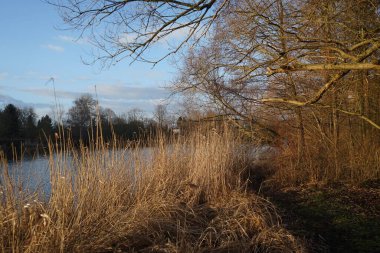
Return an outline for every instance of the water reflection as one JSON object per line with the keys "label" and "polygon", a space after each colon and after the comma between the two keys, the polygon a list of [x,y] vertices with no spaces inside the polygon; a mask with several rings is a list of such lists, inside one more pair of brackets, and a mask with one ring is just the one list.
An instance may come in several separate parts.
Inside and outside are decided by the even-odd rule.
{"label": "water reflection", "polygon": [[[23,191],[25,194],[37,192],[42,197],[46,196],[50,194],[50,178],[49,161],[49,157],[45,156],[40,156],[32,159],[23,159],[22,161],[16,162],[13,161],[8,163],[8,174],[14,185],[15,190]],[[5,170],[3,163],[0,167],[1,170],[0,179],[2,185],[5,181]]]}
{"label": "water reflection", "polygon": [[[76,171],[76,166],[80,166],[81,154],[79,153],[73,158],[72,154],[58,155],[54,154],[51,158],[49,155],[45,156],[40,156],[32,158],[25,158],[18,162],[8,162],[7,167],[7,173],[5,173],[6,168],[4,164],[0,164],[0,191],[2,186],[4,186],[5,180],[4,176],[8,174],[12,182],[12,186],[16,193],[22,191],[23,194],[32,194],[37,193],[39,199],[45,199],[49,197],[51,192],[51,170],[57,170],[68,169],[71,171]],[[91,152],[90,157],[100,157],[98,166],[102,167],[105,169],[109,167],[111,161],[122,161],[122,164],[128,165],[129,169],[133,170],[136,157],[144,160],[144,162],[150,162],[152,158],[153,152],[153,148],[143,148],[137,152],[138,155],[132,156],[131,154],[132,150],[126,149],[103,151],[99,151]]]}
{"label": "water reflection", "polygon": [[[8,162],[8,172],[9,176],[12,180],[15,192],[23,192],[23,194],[30,194],[37,193],[39,199],[45,199],[49,198],[51,191],[50,174],[52,169],[58,169],[64,167],[69,168],[72,172],[75,169],[80,159],[80,153],[74,160],[71,155],[68,154],[64,155],[53,155],[53,157],[48,156],[40,156],[33,158],[26,158],[19,162]],[[109,167],[111,161],[122,161],[122,164],[128,165],[126,169],[131,170],[131,175],[138,176],[133,172],[137,159],[141,160],[145,163],[151,163],[153,158],[154,148],[144,148],[135,153],[136,155],[131,155],[132,151],[128,149],[103,151],[96,151],[89,156],[100,157],[98,166],[105,168]],[[257,147],[242,145],[241,150],[237,149],[236,152],[246,151],[245,155],[254,160],[258,160],[275,153],[272,147],[265,145]],[[4,164],[0,164],[0,189],[4,184]],[[166,151],[170,153],[173,147],[168,146]],[[187,154],[186,147],[183,147],[182,153]]]}

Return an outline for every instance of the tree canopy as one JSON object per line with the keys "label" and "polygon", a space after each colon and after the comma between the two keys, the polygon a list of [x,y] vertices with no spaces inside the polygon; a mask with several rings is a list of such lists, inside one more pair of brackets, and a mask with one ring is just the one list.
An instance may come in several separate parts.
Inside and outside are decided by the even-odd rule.
{"label": "tree canopy", "polygon": [[[292,150],[296,150],[295,161],[291,160],[291,164],[301,165],[306,153],[310,156],[324,152],[325,165],[315,164],[311,165],[321,175],[327,171],[333,171],[336,177],[345,172],[340,168],[349,167],[354,171],[360,171],[355,165],[356,161],[339,160],[339,156],[364,156],[368,153],[363,147],[377,147],[380,142],[380,61],[380,2],[376,0],[156,0],[101,0],[48,0],[58,7],[65,23],[70,27],[81,31],[101,52],[93,59],[110,64],[128,58],[156,63],[171,54],[181,51],[180,73],[173,86],[173,90],[192,98],[185,101],[189,107],[186,111],[203,110],[199,115],[225,118],[256,139],[278,139]],[[151,50],[160,42],[171,42],[171,47],[161,55],[153,59],[148,59]],[[265,131],[270,136],[262,136]],[[318,157],[313,161],[321,161]],[[178,39],[170,40],[171,36]],[[331,165],[334,169],[328,170]]]}
{"label": "tree canopy", "polygon": [[[81,30],[103,53],[96,59],[114,62],[129,57],[140,60],[146,60],[146,50],[174,33],[182,32],[183,36],[175,46],[170,49],[164,57],[184,47],[191,45],[184,72],[191,75],[191,79],[182,79],[180,90],[195,88],[210,95],[218,104],[231,113],[250,118],[252,105],[274,103],[300,107],[318,104],[325,95],[336,89],[355,71],[367,71],[371,78],[380,70],[378,58],[380,45],[380,31],[379,2],[375,0],[321,0],[294,1],[278,0],[246,0],[152,1],[148,0],[128,1],[105,0],[101,1],[85,0],[54,0],[48,1],[58,7],[65,22],[72,28]],[[380,129],[379,124],[364,114],[339,108],[341,113],[359,117],[374,127]],[[163,58],[148,60],[156,63]],[[311,87],[304,88],[306,79]]]}

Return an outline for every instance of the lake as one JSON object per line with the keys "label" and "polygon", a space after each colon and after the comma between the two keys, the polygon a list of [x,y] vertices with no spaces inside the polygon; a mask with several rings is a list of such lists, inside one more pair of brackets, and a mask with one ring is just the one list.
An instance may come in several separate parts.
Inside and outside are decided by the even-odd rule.
{"label": "lake", "polygon": [[[50,180],[49,157],[47,156],[40,156],[32,159],[27,157],[20,162],[8,162],[8,171],[10,178],[12,178],[14,183],[15,183],[14,187],[24,191],[31,192],[37,191],[46,196],[50,195]],[[4,163],[0,167],[0,179],[1,185],[4,181],[4,177],[3,173],[4,169]]]}
{"label": "lake", "polygon": [[[8,169],[9,175],[13,180],[15,189],[18,189],[28,193],[38,192],[41,198],[49,197],[51,188],[50,183],[50,167],[49,156],[38,156],[34,158],[25,158],[20,162],[8,162]],[[267,145],[264,145],[260,147],[249,148],[249,156],[254,160],[258,160],[264,158],[269,154],[273,155],[275,152],[273,148]],[[122,159],[127,160],[130,155],[131,150],[119,150],[111,154],[110,150],[110,155],[117,159]],[[142,150],[143,156],[146,161],[151,160],[154,148],[143,148]],[[0,164],[0,189],[4,182],[4,164]],[[74,168],[75,164],[72,164],[72,159],[70,155],[68,155],[64,158],[66,164],[69,164],[70,168]],[[63,158],[61,157],[57,157],[55,154],[52,161],[56,162]],[[243,150],[247,148],[247,146],[242,146]]]}

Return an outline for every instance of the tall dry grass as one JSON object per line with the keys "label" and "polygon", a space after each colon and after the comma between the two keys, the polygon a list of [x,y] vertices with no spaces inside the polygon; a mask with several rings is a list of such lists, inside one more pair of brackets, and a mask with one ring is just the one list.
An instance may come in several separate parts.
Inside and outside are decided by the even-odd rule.
{"label": "tall dry grass", "polygon": [[276,183],[280,183],[286,185],[308,184],[323,183],[321,184],[332,183],[340,183],[359,184],[368,181],[380,179],[380,144],[377,139],[363,140],[356,143],[347,138],[340,141],[339,145],[336,149],[332,142],[325,141],[315,138],[309,138],[302,150],[301,155],[296,146],[290,143],[279,148],[277,153],[270,162],[275,168],[275,174],[273,178]]}
{"label": "tall dry grass", "polygon": [[265,200],[256,195],[245,192],[245,180],[241,176],[249,160],[238,139],[228,131],[212,132],[195,133],[185,138],[181,137],[170,139],[158,138],[152,142],[154,148],[124,148],[115,141],[109,146],[100,140],[93,141],[90,147],[73,148],[69,141],[61,145],[50,143],[49,148],[51,190],[48,199],[43,202],[37,192],[28,192],[15,186],[14,181],[8,174],[7,163],[3,160],[3,171],[0,195],[0,252],[303,252],[302,248],[295,238],[282,227],[273,206]]}

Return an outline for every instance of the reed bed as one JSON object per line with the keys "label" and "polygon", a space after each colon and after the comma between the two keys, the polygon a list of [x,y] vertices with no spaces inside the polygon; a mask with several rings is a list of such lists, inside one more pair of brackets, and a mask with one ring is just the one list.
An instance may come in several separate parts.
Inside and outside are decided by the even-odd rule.
{"label": "reed bed", "polygon": [[327,144],[317,140],[310,140],[303,148],[301,156],[294,146],[286,146],[280,147],[276,155],[268,162],[275,172],[272,180],[276,185],[290,186],[339,183],[342,184],[358,185],[372,181],[378,181],[380,178],[380,146],[378,140],[362,140],[361,142],[353,144],[347,140],[340,145],[338,150],[334,149],[333,144]]}
{"label": "reed bed", "polygon": [[287,230],[283,228],[272,204],[256,195],[247,192],[245,179],[241,176],[250,162],[246,150],[242,148],[238,138],[226,130],[221,132],[210,131],[206,133],[197,132],[188,136],[168,139],[159,137],[152,141],[151,148],[126,148],[117,144],[116,140],[109,145],[100,140],[93,141],[89,147],[81,146],[79,150],[73,147],[70,142],[49,144],[50,189],[48,198],[40,198],[45,193],[27,191],[18,186],[8,172],[7,163],[3,158],[0,197],[0,252],[304,252],[303,247]]}

